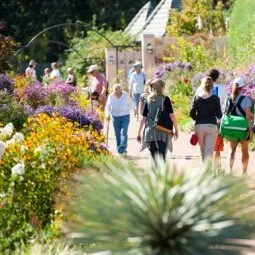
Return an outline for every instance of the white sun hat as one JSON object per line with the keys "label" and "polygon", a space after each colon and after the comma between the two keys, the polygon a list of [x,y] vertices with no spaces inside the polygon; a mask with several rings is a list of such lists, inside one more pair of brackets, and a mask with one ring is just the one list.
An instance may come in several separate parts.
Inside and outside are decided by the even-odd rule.
{"label": "white sun hat", "polygon": [[98,71],[99,69],[97,65],[91,65],[88,70],[87,73],[90,73],[94,71]]}
{"label": "white sun hat", "polygon": [[233,80],[233,84],[237,84],[239,88],[244,87],[246,85],[244,79],[239,77],[237,78],[235,78],[234,82]]}

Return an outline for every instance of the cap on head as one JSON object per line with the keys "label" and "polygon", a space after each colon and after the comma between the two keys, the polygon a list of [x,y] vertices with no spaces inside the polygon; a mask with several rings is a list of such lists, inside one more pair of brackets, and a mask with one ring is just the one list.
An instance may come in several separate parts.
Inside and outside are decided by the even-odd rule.
{"label": "cap on head", "polygon": [[133,67],[137,68],[142,69],[142,65],[140,61],[136,61],[133,65]]}
{"label": "cap on head", "polygon": [[97,65],[91,65],[88,70],[87,73],[90,73],[94,71],[98,71],[99,69]]}
{"label": "cap on head", "polygon": [[29,61],[29,66],[34,65],[38,64],[35,62],[37,61],[32,60]]}
{"label": "cap on head", "polygon": [[241,88],[245,86],[246,85],[244,79],[239,77],[237,78],[235,78],[235,81],[234,79],[233,84],[237,84],[239,89],[240,88]]}

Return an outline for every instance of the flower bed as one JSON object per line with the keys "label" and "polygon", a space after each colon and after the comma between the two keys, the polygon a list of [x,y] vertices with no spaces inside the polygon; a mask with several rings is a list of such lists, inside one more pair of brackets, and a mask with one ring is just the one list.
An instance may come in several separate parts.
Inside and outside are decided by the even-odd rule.
{"label": "flower bed", "polygon": [[[70,197],[70,192],[67,188],[67,184],[75,173],[108,156],[109,152],[104,144],[105,137],[101,134],[102,124],[100,117],[101,113],[84,106],[84,99],[74,88],[62,82],[54,82],[45,87],[39,82],[35,82],[23,76],[12,79],[2,75],[0,81],[4,80],[3,85],[0,89],[0,128],[0,152],[0,252],[14,249],[21,241],[25,243],[37,237],[37,233],[49,229],[50,235],[59,234],[56,227],[62,216],[62,209],[57,200],[60,197]],[[23,131],[18,133],[14,130]]]}
{"label": "flower bed", "polygon": [[[8,124],[1,131],[0,155],[2,155],[0,162],[0,223],[1,227],[0,232],[0,243],[0,251],[11,247],[21,240],[26,241],[33,237],[36,230],[40,230],[55,224],[58,214],[61,209],[54,206],[55,202],[56,191],[66,194],[70,193],[66,188],[66,184],[71,177],[74,171],[77,171],[90,163],[100,159],[103,156],[110,155],[105,145],[103,144],[105,137],[92,129],[88,130],[82,129],[65,118],[60,116],[56,116],[50,117],[45,114],[39,114],[37,118],[29,118],[25,126],[25,137],[19,133],[14,133],[12,124]],[[11,219],[8,219],[8,215],[12,215]]]}

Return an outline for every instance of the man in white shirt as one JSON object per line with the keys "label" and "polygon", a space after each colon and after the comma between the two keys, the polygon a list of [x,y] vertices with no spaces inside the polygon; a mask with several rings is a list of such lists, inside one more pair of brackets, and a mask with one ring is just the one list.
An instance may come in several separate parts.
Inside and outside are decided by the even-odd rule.
{"label": "man in white shirt", "polygon": [[141,94],[145,93],[144,92],[144,88],[146,83],[146,78],[145,73],[141,71],[142,67],[141,63],[140,62],[136,62],[133,66],[134,67],[134,71],[131,73],[129,81],[129,91],[130,97],[134,100],[135,104],[135,111],[137,119],[138,121],[139,119],[139,105]]}
{"label": "man in white shirt", "polygon": [[52,70],[50,74],[50,77],[51,79],[62,80],[61,74],[59,68],[58,70],[58,66],[56,62],[52,62],[54,63],[51,63],[51,66]]}
{"label": "man in white shirt", "polygon": [[35,80],[37,80],[36,70],[36,66],[37,64],[34,60],[30,60],[29,65],[26,69],[25,73],[26,75],[26,77],[30,77],[34,79]]}

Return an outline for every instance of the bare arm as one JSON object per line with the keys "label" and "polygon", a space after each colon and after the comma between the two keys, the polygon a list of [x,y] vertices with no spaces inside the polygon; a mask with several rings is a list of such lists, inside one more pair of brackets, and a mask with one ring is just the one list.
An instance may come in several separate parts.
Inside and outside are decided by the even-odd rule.
{"label": "bare arm", "polygon": [[141,119],[138,132],[137,139],[139,142],[141,139],[141,133],[144,125],[147,119],[148,118],[143,116],[143,118]]}
{"label": "bare arm", "polygon": [[252,138],[253,130],[252,132],[253,119],[253,115],[251,111],[251,107],[248,107],[245,112],[246,112],[246,118],[248,122],[249,133],[250,135],[250,139]]}
{"label": "bare arm", "polygon": [[169,116],[171,120],[173,123],[174,128],[174,132],[173,135],[175,140],[178,138],[179,134],[178,126],[176,118],[174,113],[170,113],[172,114],[169,114]]}

